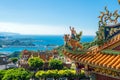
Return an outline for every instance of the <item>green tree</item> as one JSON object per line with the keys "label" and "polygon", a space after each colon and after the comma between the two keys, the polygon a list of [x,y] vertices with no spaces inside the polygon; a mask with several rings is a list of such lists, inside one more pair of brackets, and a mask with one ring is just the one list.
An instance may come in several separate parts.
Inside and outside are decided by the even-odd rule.
{"label": "green tree", "polygon": [[44,63],[44,61],[38,57],[31,57],[33,58],[29,58],[28,63],[30,67],[34,69],[38,69],[42,68],[42,67]]}
{"label": "green tree", "polygon": [[61,60],[55,59],[51,59],[49,62],[49,67],[52,69],[59,69],[57,70],[63,69],[63,62]]}
{"label": "green tree", "polygon": [[46,77],[49,78],[54,78],[56,80],[58,77],[59,79],[58,70],[49,70],[47,71],[46,72]]}
{"label": "green tree", "polygon": [[20,68],[16,68],[18,69],[11,69],[7,70],[3,78],[1,79],[4,80],[29,80],[31,78],[32,74],[28,71],[24,70],[26,69]]}
{"label": "green tree", "polygon": [[46,80],[48,78],[54,78],[56,80],[58,77],[59,79],[58,70],[51,70],[45,71],[41,70],[39,71],[35,74],[35,78],[36,76],[37,78]]}
{"label": "green tree", "polygon": [[42,70],[38,71],[35,75],[35,77],[40,79],[41,80],[46,78],[46,72]]}
{"label": "green tree", "polygon": [[12,53],[9,55],[9,58],[15,57],[20,58],[19,55],[20,55],[20,51],[16,51]]}
{"label": "green tree", "polygon": [[10,58],[11,61],[15,64],[18,60],[18,58],[13,57],[15,58]]}
{"label": "green tree", "polygon": [[0,80],[2,80],[2,79],[4,76],[6,72],[6,70],[0,70]]}
{"label": "green tree", "polygon": [[72,70],[68,69],[66,70],[51,70],[45,71],[41,70],[43,71],[38,71],[35,76],[40,79],[42,79],[46,80],[46,78],[54,78],[56,80],[56,79],[65,77],[69,79],[67,80],[72,80],[70,79],[74,80],[72,79],[75,78],[77,75],[75,70]]}
{"label": "green tree", "polygon": [[59,70],[58,74],[59,74],[60,77],[67,77],[66,74],[67,76],[66,71],[67,70]]}

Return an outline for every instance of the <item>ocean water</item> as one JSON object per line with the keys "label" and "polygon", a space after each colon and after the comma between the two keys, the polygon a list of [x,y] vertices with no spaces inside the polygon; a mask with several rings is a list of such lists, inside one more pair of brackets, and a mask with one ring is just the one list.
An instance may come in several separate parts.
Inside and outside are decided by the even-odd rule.
{"label": "ocean water", "polygon": [[[57,36],[53,35],[55,36],[40,35],[16,35],[18,36],[13,36],[9,37],[9,40],[19,40],[25,42],[30,42],[36,45],[34,46],[10,46],[2,48],[0,48],[0,52],[4,53],[8,53],[6,54],[11,53],[12,53],[16,51],[21,51],[26,49],[29,50],[33,50],[34,51],[41,50],[39,51],[44,50],[52,50],[52,49],[64,44],[63,36]],[[91,42],[94,38],[94,36],[82,36],[81,41],[82,42]]]}

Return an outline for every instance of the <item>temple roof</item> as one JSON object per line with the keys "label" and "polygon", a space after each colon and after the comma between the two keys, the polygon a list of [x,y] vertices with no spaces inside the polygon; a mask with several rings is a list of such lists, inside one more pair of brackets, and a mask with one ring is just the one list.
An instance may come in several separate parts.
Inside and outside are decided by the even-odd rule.
{"label": "temple roof", "polygon": [[[119,23],[120,13],[119,15],[118,10],[116,10],[113,12],[109,12],[109,11],[106,6],[105,8],[105,12],[101,12],[100,16],[98,18],[100,19],[98,23],[99,23],[99,27],[97,33],[96,31],[96,36],[93,42],[92,44],[92,42],[85,45],[84,45],[80,43],[81,36],[80,34],[80,37],[78,33],[72,33],[77,31],[75,29],[70,27],[70,30],[72,35],[68,35],[68,34],[64,36],[65,43],[64,46],[63,54],[67,57],[74,61],[84,64],[88,64],[94,66],[106,68],[112,69],[120,72],[120,21]],[[83,51],[85,53],[81,54],[83,53],[79,53]],[[79,39],[75,39],[79,37]],[[86,45],[88,46],[86,49]],[[88,45],[90,44],[91,46]]]}
{"label": "temple roof", "polygon": [[120,55],[115,55],[107,54],[103,54],[99,52],[98,53],[96,52],[89,53],[91,52],[89,52],[85,54],[77,54],[67,53],[68,52],[64,53],[64,55],[77,62],[83,63],[84,64],[88,64],[94,66],[108,68],[116,70],[120,70]]}
{"label": "temple roof", "polygon": [[71,60],[84,64],[86,64],[99,67],[108,68],[113,70],[118,71],[120,72],[120,54],[114,55],[116,54],[104,54],[100,51],[107,49],[111,49],[117,46],[118,45],[120,45],[117,43],[120,43],[120,34],[113,37],[113,38],[102,45],[100,46],[96,46],[92,48],[90,48],[91,50],[91,52],[88,52],[84,54],[76,54],[70,53],[65,50],[63,51],[65,52],[63,52],[65,56],[69,57]]}
{"label": "temple roof", "polygon": [[106,27],[110,27],[111,28],[120,26],[120,23],[112,25],[110,25],[104,26]]}

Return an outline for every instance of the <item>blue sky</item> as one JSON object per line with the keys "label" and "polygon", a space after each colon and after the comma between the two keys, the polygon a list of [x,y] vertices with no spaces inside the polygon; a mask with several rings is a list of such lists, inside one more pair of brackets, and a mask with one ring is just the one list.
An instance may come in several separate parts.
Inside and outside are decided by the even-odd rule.
{"label": "blue sky", "polygon": [[47,34],[51,35],[58,34],[58,35],[62,34],[69,33],[69,26],[72,26],[76,28],[77,30],[77,32],[82,31],[83,31],[83,35],[95,35],[95,33],[98,29],[98,18],[96,18],[100,15],[100,11],[102,11],[104,10],[104,6],[107,6],[110,11],[113,11],[117,9],[120,9],[120,5],[118,5],[118,0],[0,0],[0,32],[15,32],[23,34],[42,34],[47,35]]}

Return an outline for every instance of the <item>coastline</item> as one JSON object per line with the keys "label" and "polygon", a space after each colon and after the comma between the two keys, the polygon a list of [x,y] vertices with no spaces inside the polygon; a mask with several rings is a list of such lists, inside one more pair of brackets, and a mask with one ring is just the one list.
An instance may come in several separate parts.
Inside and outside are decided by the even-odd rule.
{"label": "coastline", "polygon": [[[13,41],[14,40],[18,40],[22,42],[26,43],[30,42],[36,46],[28,46],[30,45],[26,46],[19,45],[15,46],[17,45],[7,46],[2,48],[1,46],[0,51],[0,53],[5,53],[9,54],[14,52],[17,51],[21,51],[26,49],[29,50],[37,51],[38,50],[51,50],[55,48],[64,44],[63,37],[62,35],[19,35],[17,36],[13,36],[7,39]],[[86,36],[82,36],[81,42],[89,42],[93,40],[95,36],[84,35]],[[7,43],[7,40],[6,41]]]}

